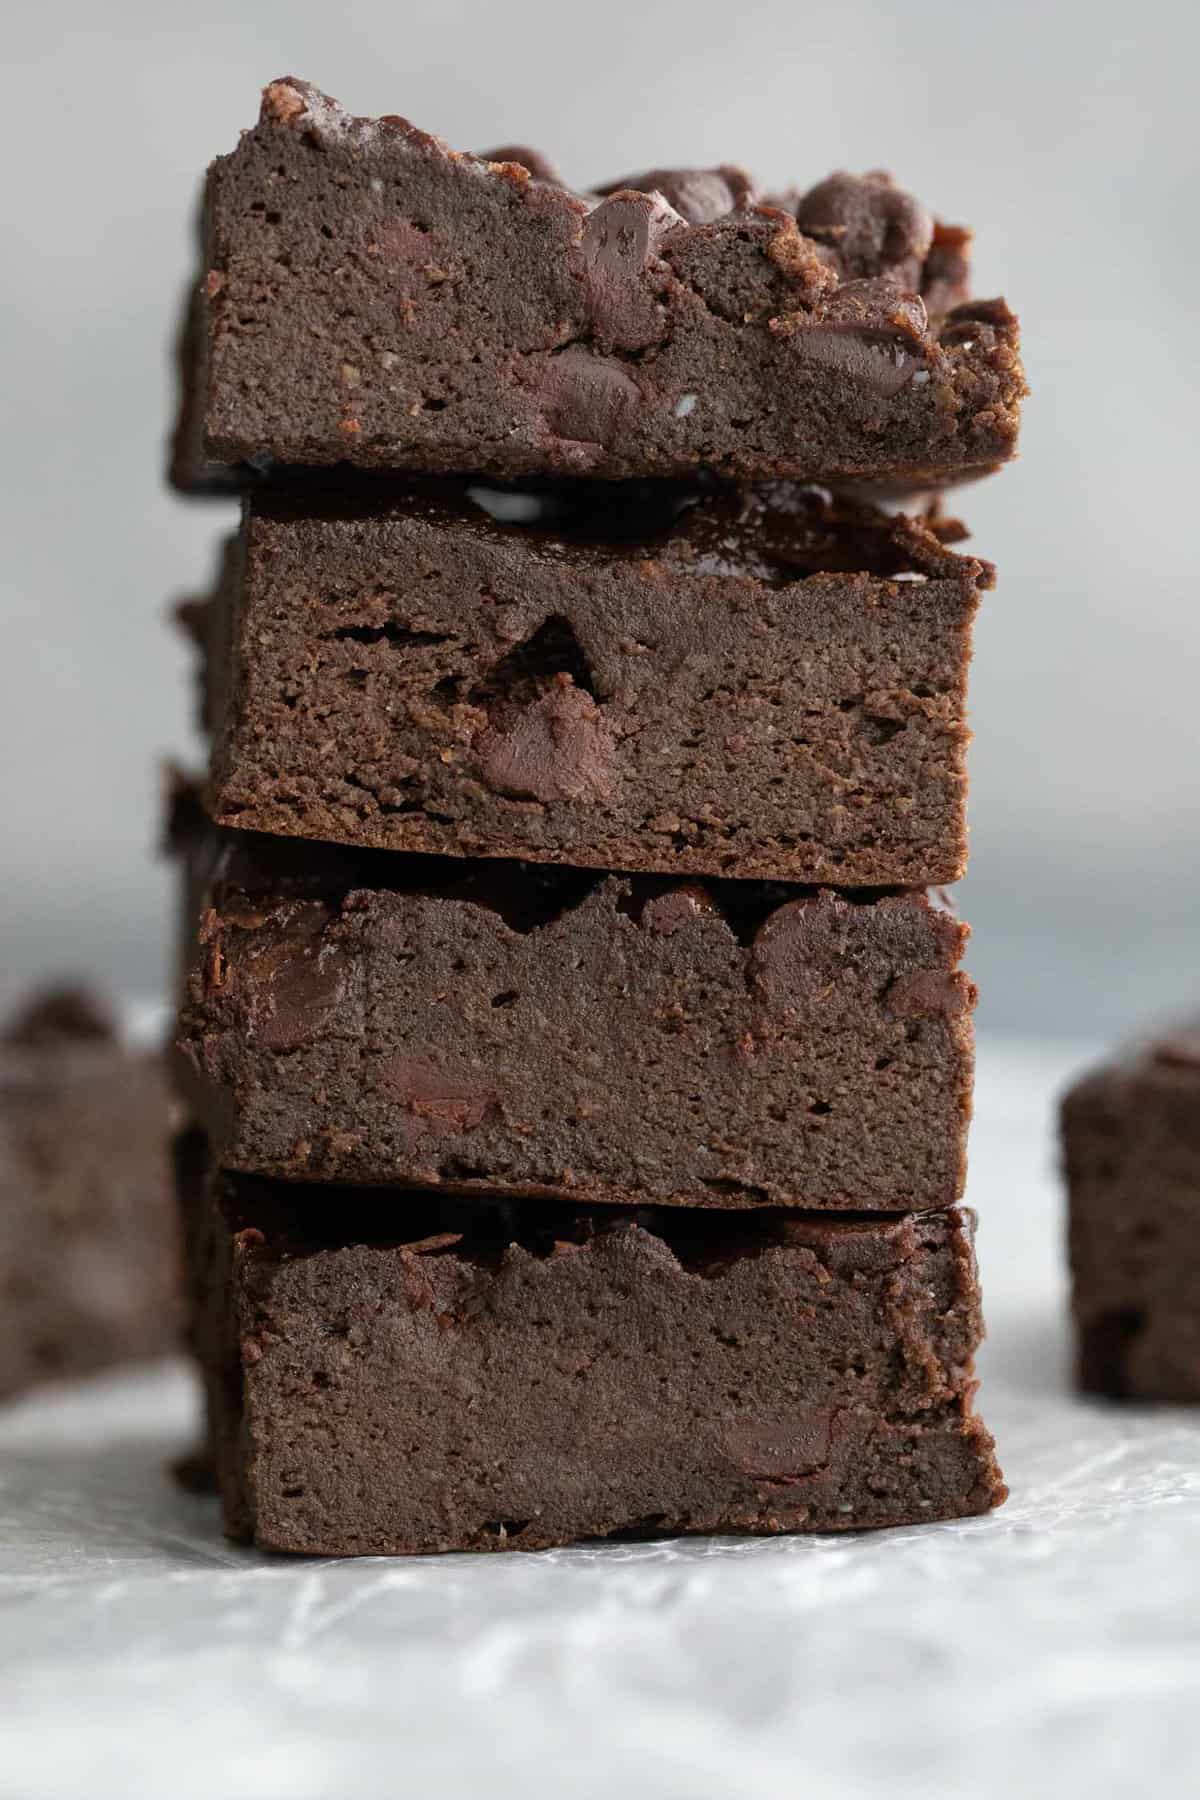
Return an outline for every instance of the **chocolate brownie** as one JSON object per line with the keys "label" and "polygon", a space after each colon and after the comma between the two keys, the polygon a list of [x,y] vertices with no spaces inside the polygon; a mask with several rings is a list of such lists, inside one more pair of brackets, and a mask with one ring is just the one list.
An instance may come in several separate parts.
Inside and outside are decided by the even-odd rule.
{"label": "chocolate brownie", "polygon": [[400,118],[356,119],[310,85],[287,77],[266,87],[259,122],[208,173],[200,277],[182,343],[187,367],[173,478],[186,490],[278,464],[521,476],[686,477],[703,468],[742,480],[872,478],[920,489],[986,472],[1013,455],[1024,392],[1016,321],[1003,301],[965,301],[967,233],[937,225],[925,207],[882,175],[832,177],[805,194],[761,201],[740,170],[654,171],[589,197],[569,190],[537,159],[505,150],[501,160],[459,153]]}
{"label": "chocolate brownie", "polygon": [[1066,1095],[1062,1109],[1062,1139],[1069,1200],[1069,1239],[1080,1386],[1093,1393],[1144,1400],[1200,1402],[1200,1023],[1173,1030],[1121,1060],[1088,1073]]}
{"label": "chocolate brownie", "polygon": [[[983,1513],[1006,1497],[989,1435],[972,1411],[972,1358],[983,1332],[969,1212],[833,1220],[815,1215],[600,1211],[528,1201],[509,1206],[408,1194],[402,1211],[383,1197],[220,1175],[183,1196],[194,1217],[195,1275],[215,1459],[228,1533],[272,1550],[336,1555],[542,1548],[583,1538],[715,1531],[765,1533],[885,1526]],[[386,1231],[401,1216],[403,1237]]]}
{"label": "chocolate brownie", "polygon": [[224,1167],[290,1178],[552,1196],[613,1203],[914,1210],[951,1205],[961,1194],[972,1076],[972,983],[957,968],[967,928],[921,894],[836,893],[741,882],[697,883],[345,849],[213,830],[190,847],[192,892],[206,891],[198,951],[179,1025],[183,1088]]}
{"label": "chocolate brownie", "polygon": [[169,1097],[163,1057],[121,1049],[104,1009],[86,992],[51,990],[30,1004],[0,1039],[0,1396],[10,1396],[48,1379],[80,1375],[115,1362],[162,1353],[174,1343],[180,1320],[177,1228],[168,1163]]}
{"label": "chocolate brownie", "polygon": [[494,519],[480,502],[510,510],[527,497],[445,486],[381,500],[254,498],[211,610],[206,704],[216,733],[207,803],[219,821],[245,828],[401,850],[516,857],[579,866],[872,886],[953,882],[966,867],[966,685],[973,619],[991,568],[945,548],[929,525],[832,500],[825,490],[779,488],[657,500],[543,497],[538,524]]}

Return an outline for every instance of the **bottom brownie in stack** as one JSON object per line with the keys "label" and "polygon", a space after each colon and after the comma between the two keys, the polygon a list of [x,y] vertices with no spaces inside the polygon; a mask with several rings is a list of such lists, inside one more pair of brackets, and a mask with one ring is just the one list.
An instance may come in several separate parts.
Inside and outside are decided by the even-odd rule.
{"label": "bottom brownie in stack", "polygon": [[408,1193],[402,1210],[377,1190],[314,1187],[211,1172],[195,1134],[178,1158],[215,1466],[229,1535],[275,1550],[329,1555],[538,1548],[616,1534],[825,1530],[929,1521],[982,1513],[1006,1497],[988,1433],[972,1413],[972,1359],[982,1332],[970,1213],[959,1209],[885,1217],[582,1208],[538,1201],[499,1203]]}

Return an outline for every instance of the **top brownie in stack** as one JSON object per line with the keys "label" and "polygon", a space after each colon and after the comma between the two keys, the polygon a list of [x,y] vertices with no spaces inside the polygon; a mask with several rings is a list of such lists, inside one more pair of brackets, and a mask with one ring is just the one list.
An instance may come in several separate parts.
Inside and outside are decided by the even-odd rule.
{"label": "top brownie in stack", "polygon": [[739,480],[873,480],[908,492],[988,472],[1014,454],[1023,384],[1015,320],[1003,302],[967,300],[967,232],[941,224],[885,176],[833,176],[807,192],[761,199],[741,170],[653,171],[581,196],[562,185],[539,156],[521,149],[480,157],[457,152],[400,118],[356,119],[309,85],[287,78],[266,88],[259,122],[208,175],[200,278],[182,345],[187,391],[175,448],[174,481],[188,491],[230,483],[277,464],[538,477],[693,477],[701,469]]}

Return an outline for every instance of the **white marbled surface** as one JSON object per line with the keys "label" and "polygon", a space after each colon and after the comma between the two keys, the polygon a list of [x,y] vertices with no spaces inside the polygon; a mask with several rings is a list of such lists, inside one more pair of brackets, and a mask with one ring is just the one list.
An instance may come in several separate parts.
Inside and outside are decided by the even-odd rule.
{"label": "white marbled surface", "polygon": [[162,1465],[189,1443],[195,1397],[182,1369],[120,1376],[9,1408],[0,1421],[0,1795],[15,1800],[166,1796],[178,1800],[318,1800],[382,1796],[701,1800],[1089,1796],[1195,1793],[1200,1768],[1200,1412],[1120,1409],[1080,1402],[1070,1394],[1050,1116],[1052,1097],[1078,1051],[989,1047],[983,1051],[970,1197],[982,1213],[981,1246],[991,1328],[981,1399],[1013,1492],[1007,1507],[981,1521],[843,1538],[665,1543],[502,1557],[338,1562],[269,1560],[223,1542],[210,1503],[177,1492]]}

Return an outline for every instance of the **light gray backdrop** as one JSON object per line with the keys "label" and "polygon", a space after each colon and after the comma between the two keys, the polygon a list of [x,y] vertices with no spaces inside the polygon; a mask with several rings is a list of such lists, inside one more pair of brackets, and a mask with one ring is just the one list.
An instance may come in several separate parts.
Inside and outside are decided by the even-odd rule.
{"label": "light gray backdrop", "polygon": [[1200,65],[1200,11],[1189,0],[984,6],[968,0],[595,4],[213,0],[134,5],[8,0],[3,135],[3,550],[0,1001],[41,972],[78,966],[145,993],[164,982],[170,875],[153,857],[158,758],[190,749],[187,659],[163,622],[167,599],[203,583],[228,506],[186,506],[165,494],[158,475],[172,392],[167,345],[189,263],[189,228],[198,174],[256,116],[258,87],[281,72],[305,75],[360,112],[401,111],[462,147],[519,139],[543,146],[577,183],[664,163],[741,160],[771,183],[815,179],[833,167],[890,166],[947,217],[977,226],[978,292],[1003,291],[1024,315],[1032,398],[1022,463],[959,503],[1002,577],[981,621],[974,678],[973,874],[962,890],[986,1025],[1047,1033],[1124,1031],[1145,1013],[1200,1000],[1196,537],[1197,275],[1196,67]]}

